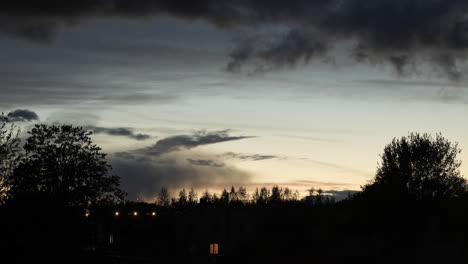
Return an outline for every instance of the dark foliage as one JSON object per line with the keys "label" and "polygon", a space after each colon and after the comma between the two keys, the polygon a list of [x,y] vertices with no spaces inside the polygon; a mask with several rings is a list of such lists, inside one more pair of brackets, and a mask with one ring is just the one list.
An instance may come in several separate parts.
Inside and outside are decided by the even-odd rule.
{"label": "dark foliage", "polygon": [[377,170],[376,176],[372,183],[364,187],[364,194],[381,199],[414,199],[418,200],[435,199],[444,199],[458,197],[462,195],[466,192],[466,181],[461,175],[459,169],[461,162],[457,159],[457,155],[461,151],[456,144],[451,143],[439,134],[434,138],[427,134],[410,133],[407,137],[403,137],[400,139],[395,139],[385,147],[382,157],[382,162]]}
{"label": "dark foliage", "polygon": [[107,163],[105,159],[106,154],[101,153],[101,149],[91,142],[90,133],[80,127],[74,127],[70,125],[36,125],[30,132],[24,147],[24,153],[13,173],[6,179],[5,183],[9,189],[7,194],[12,200],[21,196],[47,195],[61,201],[68,206],[86,207],[95,203],[122,199],[123,192],[119,188],[119,177],[107,174],[111,167]]}

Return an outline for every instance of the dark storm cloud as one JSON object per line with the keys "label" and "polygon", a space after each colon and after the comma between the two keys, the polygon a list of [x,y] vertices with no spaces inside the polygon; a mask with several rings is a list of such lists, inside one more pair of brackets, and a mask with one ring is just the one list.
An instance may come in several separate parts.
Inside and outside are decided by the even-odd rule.
{"label": "dark storm cloud", "polygon": [[138,134],[133,131],[133,129],[127,128],[111,128],[92,126],[86,126],[85,129],[93,131],[96,134],[105,134],[113,136],[124,136],[132,139],[139,140],[146,140],[151,138],[151,136],[146,134]]}
{"label": "dark storm cloud", "polygon": [[155,196],[162,186],[172,189],[185,187],[205,188],[246,184],[251,181],[251,176],[249,173],[239,169],[232,165],[221,155],[217,155],[191,151],[186,151],[198,146],[248,138],[244,136],[231,136],[227,133],[231,130],[224,130],[211,132],[202,131],[196,132],[192,135],[180,135],[162,139],[152,146],[131,151],[113,153],[110,157],[110,161],[116,174],[122,177],[122,187],[130,194],[130,198],[134,199],[139,196],[147,198]]}
{"label": "dark storm cloud", "polygon": [[240,41],[236,48],[230,54],[231,62],[228,63],[227,68],[228,71],[237,72],[241,71],[243,66],[250,64],[252,69],[248,71],[252,74],[267,72],[285,67],[293,67],[300,63],[306,64],[314,57],[323,57],[327,50],[326,46],[313,36],[299,30],[291,30],[283,36],[279,36],[277,39],[269,40],[261,36]]}
{"label": "dark storm cloud", "polygon": [[196,132],[192,135],[178,135],[165,138],[158,141],[152,146],[142,150],[145,154],[152,155],[159,155],[163,153],[187,149],[191,149],[199,146],[243,139],[250,138],[252,136],[230,136],[229,134],[230,130],[224,130],[220,131],[215,131],[211,132],[201,131]]}
{"label": "dark storm cloud", "polygon": [[459,64],[466,58],[468,41],[468,2],[463,0],[408,0],[404,1],[386,0],[365,1],[361,0],[300,0],[282,1],[250,0],[225,1],[209,0],[196,1],[178,0],[154,0],[132,1],[128,0],[64,1],[46,0],[42,1],[22,0],[7,0],[0,3],[0,32],[7,37],[14,37],[39,41],[48,41],[62,28],[93,19],[111,18],[115,17],[137,19],[166,16],[171,16],[189,20],[202,20],[228,30],[239,26],[274,27],[279,26],[287,29],[275,34],[243,41],[231,54],[231,60],[227,68],[231,70],[241,70],[245,65],[255,72],[279,69],[290,66],[329,54],[332,47],[347,43],[355,43],[350,53],[357,61],[372,63],[387,63],[393,66],[397,73],[405,75],[417,72],[420,64],[426,64],[448,77],[457,80],[462,76],[464,71]]}
{"label": "dark storm cloud", "polygon": [[8,113],[8,120],[11,122],[24,122],[35,121],[39,120],[39,119],[38,115],[34,112],[26,109],[18,109]]}
{"label": "dark storm cloud", "polygon": [[[121,177],[122,187],[129,195],[130,199],[142,198],[146,199],[150,199],[155,197],[162,187],[173,189],[193,187],[197,189],[223,186],[240,185],[250,182],[252,177],[250,174],[224,162],[216,157],[204,154],[183,153],[179,152],[175,153],[163,154],[159,156],[152,156],[141,154],[122,152],[111,155],[109,160],[112,165],[114,172]],[[200,155],[203,159],[199,159]]]}

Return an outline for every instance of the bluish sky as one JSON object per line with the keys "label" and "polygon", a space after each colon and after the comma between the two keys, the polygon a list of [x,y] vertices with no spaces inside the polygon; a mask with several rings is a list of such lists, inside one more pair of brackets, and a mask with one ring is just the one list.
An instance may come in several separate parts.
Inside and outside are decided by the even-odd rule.
{"label": "bluish sky", "polygon": [[[150,199],[164,186],[171,189],[190,188],[218,190],[232,186],[247,186],[250,191],[259,186],[278,184],[302,191],[312,187],[328,190],[357,190],[372,179],[384,147],[395,137],[405,136],[410,132],[440,133],[451,141],[458,142],[461,149],[468,149],[468,125],[465,117],[468,113],[466,92],[464,31],[456,34],[457,43],[435,31],[432,39],[428,39],[418,23],[410,23],[408,36],[404,34],[403,19],[413,13],[388,1],[379,1],[407,11],[393,14],[398,23],[390,27],[367,13],[369,23],[389,32],[373,31],[356,22],[339,26],[310,21],[289,21],[289,10],[275,11],[279,21],[249,17],[234,19],[229,27],[219,22],[220,17],[201,14],[194,19],[178,14],[153,15],[149,14],[128,18],[123,15],[82,17],[73,23],[64,22],[67,15],[51,17],[36,10],[30,10],[31,25],[14,19],[0,30],[0,75],[1,85],[0,110],[7,112],[17,109],[27,109],[38,114],[39,120],[19,123],[25,132],[35,122],[57,122],[81,125],[95,131],[94,141],[103,148],[131,198]],[[445,13],[428,13],[459,30],[460,15],[454,13],[448,3]],[[382,37],[400,39],[405,45],[381,40]],[[13,3],[9,11],[18,16],[23,15]],[[58,24],[51,33],[48,27],[49,18]],[[357,48],[365,54],[365,59],[356,59]],[[461,161],[468,160],[468,153],[463,151],[460,156]],[[462,164],[462,174],[467,175],[468,168]],[[298,5],[310,5],[303,1],[296,1]],[[261,7],[246,5],[254,10]]]}

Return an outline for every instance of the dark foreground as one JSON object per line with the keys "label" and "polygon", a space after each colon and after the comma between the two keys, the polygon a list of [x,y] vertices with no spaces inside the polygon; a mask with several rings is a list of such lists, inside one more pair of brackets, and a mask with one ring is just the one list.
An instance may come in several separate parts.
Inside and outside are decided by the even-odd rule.
{"label": "dark foreground", "polygon": [[[344,201],[337,203],[325,203],[283,202],[275,204],[196,204],[167,208],[157,207],[151,204],[133,203],[95,208],[86,217],[81,210],[68,209],[55,205],[45,206],[43,202],[17,203],[1,208],[1,219],[2,231],[0,246],[5,263],[36,263],[40,260],[45,260],[49,263],[159,263],[163,262],[178,263],[189,261],[193,263],[275,263],[314,262],[341,263],[348,261],[399,262],[403,259],[429,263],[464,263],[468,257],[468,202],[465,198],[451,201],[389,202]],[[218,254],[210,254],[210,244],[218,246]]]}

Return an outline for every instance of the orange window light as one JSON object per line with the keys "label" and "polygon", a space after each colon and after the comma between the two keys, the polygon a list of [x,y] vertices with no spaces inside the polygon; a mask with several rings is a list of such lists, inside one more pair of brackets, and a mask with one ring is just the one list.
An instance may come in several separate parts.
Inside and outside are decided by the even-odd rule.
{"label": "orange window light", "polygon": [[210,244],[210,254],[215,255],[219,254],[218,248],[218,244],[216,243],[212,243],[214,244]]}

